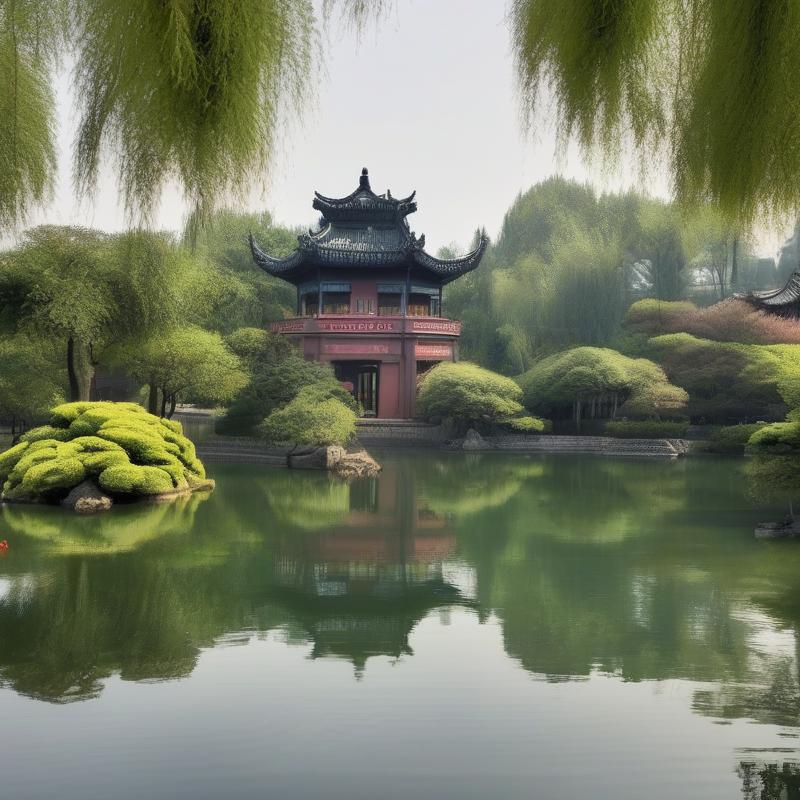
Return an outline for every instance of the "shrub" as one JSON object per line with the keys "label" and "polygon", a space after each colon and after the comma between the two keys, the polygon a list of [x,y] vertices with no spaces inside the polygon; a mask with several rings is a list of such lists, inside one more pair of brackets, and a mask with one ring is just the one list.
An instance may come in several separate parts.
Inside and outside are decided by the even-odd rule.
{"label": "shrub", "polygon": [[560,352],[543,359],[520,378],[525,405],[532,411],[545,415],[571,416],[579,422],[583,416],[612,417],[618,413],[639,417],[680,417],[684,415],[688,396],[682,388],[672,385],[661,367],[649,360],[630,358],[607,348],[579,347]]}
{"label": "shrub", "polygon": [[778,422],[761,427],[751,435],[747,445],[747,451],[759,454],[782,455],[795,454],[800,453],[800,422]]}
{"label": "shrub", "polygon": [[765,426],[764,422],[763,423],[741,424],[723,427],[717,429],[713,431],[706,447],[709,452],[725,454],[742,454],[753,434]]}
{"label": "shrub", "polygon": [[70,432],[66,429],[59,428],[49,425],[44,425],[30,430],[20,436],[20,442],[33,442],[43,440],[56,440],[65,441],[70,438]]}
{"label": "shrub", "polygon": [[53,409],[50,424],[28,431],[19,444],[0,455],[0,478],[3,482],[3,496],[10,499],[56,500],[87,477],[94,477],[102,488],[119,495],[140,495],[159,494],[177,489],[207,487],[203,466],[197,458],[193,444],[184,437],[179,424],[150,415],[139,405],[129,403],[81,402],[60,405]]}
{"label": "shrub", "polygon": [[283,408],[274,411],[259,425],[259,432],[269,443],[288,442],[321,446],[330,445],[342,445],[355,434],[356,413],[339,400],[332,397],[319,401],[313,389],[303,390]]}
{"label": "shrub", "polygon": [[779,419],[785,416],[787,409],[800,406],[800,347],[793,345],[759,345],[719,342],[698,338],[685,333],[679,333],[655,337],[649,341],[652,356],[659,360],[670,379],[689,392],[689,417],[722,423],[753,419]]}
{"label": "shrub", "polygon": [[0,480],[5,482],[9,475],[23,455],[29,449],[29,442],[23,441],[0,454]]}
{"label": "shrub", "polygon": [[268,338],[260,357],[249,363],[252,376],[250,382],[236,397],[223,416],[217,420],[216,429],[219,433],[234,435],[246,435],[252,433],[263,419],[295,398],[301,389],[316,384],[328,386],[328,396],[335,396],[342,402],[356,410],[356,404],[351,395],[343,389],[335,378],[331,365],[306,360],[296,347],[289,345],[283,348],[276,345]]}
{"label": "shrub", "polygon": [[29,467],[22,478],[20,486],[20,493],[25,496],[45,495],[55,490],[69,489],[75,486],[83,480],[86,473],[83,465],[80,460],[74,457],[46,459]]}
{"label": "shrub", "polygon": [[515,432],[524,433],[543,433],[550,428],[549,421],[530,416],[520,416],[506,421],[501,424]]}
{"label": "shrub", "polygon": [[449,419],[462,429],[471,426],[484,427],[518,424],[532,431],[540,424],[543,430],[544,422],[528,417],[532,422],[515,422],[524,416],[524,409],[521,403],[522,390],[514,380],[467,362],[443,362],[427,372],[420,382],[417,404],[418,415],[426,419]]}
{"label": "shrub", "polygon": [[99,477],[100,487],[111,494],[122,495],[149,495],[166,493],[173,489],[173,481],[171,476],[163,470],[153,466],[141,466],[129,463],[125,465],[112,466],[101,473]]}
{"label": "shrub", "polygon": [[683,422],[675,422],[655,420],[645,420],[643,421],[608,421],[604,428],[605,434],[612,437],[629,439],[633,438],[654,439],[668,438],[673,439],[686,437],[689,423]]}
{"label": "shrub", "polygon": [[706,308],[699,308],[688,302],[666,302],[649,299],[636,302],[629,309],[626,315],[626,325],[629,330],[654,336],[672,333],[688,333],[697,337],[720,342],[735,342],[748,344],[800,344],[800,321],[782,318],[757,309],[744,300],[737,298],[729,298]]}

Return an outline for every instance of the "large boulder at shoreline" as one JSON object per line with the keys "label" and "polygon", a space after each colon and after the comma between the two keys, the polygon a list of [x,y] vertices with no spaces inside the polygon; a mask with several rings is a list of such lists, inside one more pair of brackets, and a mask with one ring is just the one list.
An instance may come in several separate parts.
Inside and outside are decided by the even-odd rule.
{"label": "large boulder at shoreline", "polygon": [[85,480],[73,488],[61,502],[62,506],[80,513],[93,513],[110,509],[113,504],[112,499],[101,491],[92,480]]}
{"label": "large boulder at shoreline", "polygon": [[381,469],[380,465],[364,450],[350,453],[340,446],[330,445],[319,447],[298,447],[288,455],[288,467],[295,469],[308,469],[327,470],[344,479],[349,480],[362,477],[371,477],[377,474]]}
{"label": "large boulder at shoreline", "polygon": [[295,469],[309,469],[332,470],[335,466],[345,455],[345,449],[336,445],[328,445],[330,446],[314,447],[307,446],[297,448],[288,455],[288,467]]}
{"label": "large boulder at shoreline", "polygon": [[[109,499],[130,499],[169,497],[197,490],[213,488],[213,482],[206,479],[203,466],[197,457],[193,443],[184,436],[179,423],[149,414],[138,403],[78,402],[59,405],[52,410],[49,424],[26,432],[16,446],[0,454],[0,477],[3,501],[58,503],[70,496],[71,491],[88,481]],[[93,501],[87,497],[81,505],[98,510],[107,503],[97,498]]]}
{"label": "large boulder at shoreline", "polygon": [[358,478],[375,477],[381,470],[381,466],[366,451],[362,451],[351,453],[347,453],[340,459],[336,463],[333,468],[333,472],[339,477],[345,480],[350,480]]}

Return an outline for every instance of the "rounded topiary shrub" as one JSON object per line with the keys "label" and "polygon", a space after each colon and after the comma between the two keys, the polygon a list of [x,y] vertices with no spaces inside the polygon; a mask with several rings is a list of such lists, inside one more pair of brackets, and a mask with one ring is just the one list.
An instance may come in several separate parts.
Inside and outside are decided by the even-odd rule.
{"label": "rounded topiary shrub", "polygon": [[474,426],[487,430],[496,427],[505,428],[524,433],[542,433],[546,426],[543,420],[526,415],[522,403],[522,390],[515,380],[467,362],[442,362],[427,372],[420,381],[417,402],[417,412],[420,417],[430,420],[449,420],[461,429]]}
{"label": "rounded topiary shrub", "polygon": [[175,494],[213,486],[213,482],[206,480],[203,465],[197,457],[193,443],[183,435],[180,423],[156,417],[134,403],[79,402],[59,405],[52,410],[49,424],[29,431],[22,436],[20,442],[0,455],[0,479],[3,485],[3,500],[57,502],[76,486],[88,479],[109,495],[122,498]]}
{"label": "rounded topiary shrub", "polygon": [[800,422],[780,422],[766,425],[758,429],[750,436],[747,446],[747,450],[752,453],[779,455],[800,454]]}
{"label": "rounded topiary shrub", "polygon": [[335,397],[326,396],[324,389],[312,386],[301,390],[295,398],[285,406],[272,412],[261,424],[258,429],[260,434],[270,443],[286,443],[307,444],[316,446],[343,445],[354,435],[357,417],[354,411]]}

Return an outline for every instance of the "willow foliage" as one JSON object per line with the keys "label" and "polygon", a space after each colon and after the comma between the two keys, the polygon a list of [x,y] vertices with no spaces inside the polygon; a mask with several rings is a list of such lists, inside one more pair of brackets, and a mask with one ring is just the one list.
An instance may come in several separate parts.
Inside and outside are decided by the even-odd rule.
{"label": "willow foliage", "polygon": [[0,228],[11,227],[24,218],[32,208],[46,199],[51,189],[56,167],[54,99],[50,84],[51,73],[60,53],[64,35],[64,6],[59,0],[0,0]]}
{"label": "willow foliage", "polygon": [[76,153],[76,181],[82,191],[93,189],[104,150],[114,155],[122,195],[130,216],[146,219],[153,211],[162,188],[170,178],[180,183],[199,223],[224,199],[242,196],[253,180],[268,168],[284,115],[299,109],[307,86],[314,50],[315,27],[311,0],[74,0],[76,75],[80,122]]}
{"label": "willow foliage", "polygon": [[677,197],[687,206],[708,199],[718,203],[728,219],[747,224],[760,212],[781,216],[800,205],[800,86],[795,78],[800,70],[800,4],[783,0],[728,0],[574,0],[567,15],[560,0],[514,0],[511,12],[512,37],[524,110],[529,116],[542,100],[542,88],[551,89],[556,99],[559,130],[565,139],[574,135],[584,148],[617,155],[620,142],[631,141],[650,157],[655,147],[668,162]]}

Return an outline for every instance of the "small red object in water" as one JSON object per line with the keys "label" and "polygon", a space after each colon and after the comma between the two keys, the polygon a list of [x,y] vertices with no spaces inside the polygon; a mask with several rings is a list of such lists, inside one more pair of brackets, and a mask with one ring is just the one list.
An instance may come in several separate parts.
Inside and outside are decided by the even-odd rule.
{"label": "small red object in water", "polygon": [[7,553],[9,546],[7,540],[3,540],[1,541],[0,542],[0,555],[3,555]]}

